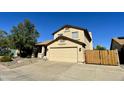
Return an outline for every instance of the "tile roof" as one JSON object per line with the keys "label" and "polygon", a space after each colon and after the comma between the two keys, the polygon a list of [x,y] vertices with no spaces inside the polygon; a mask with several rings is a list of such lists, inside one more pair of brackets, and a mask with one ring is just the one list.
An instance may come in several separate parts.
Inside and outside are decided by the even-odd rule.
{"label": "tile roof", "polygon": [[49,45],[54,42],[60,39],[65,39],[79,44],[84,46],[85,48],[86,44],[77,40],[75,40],[65,36],[60,36],[58,37],[57,38],[53,40],[49,40],[42,42],[37,43],[35,44],[36,46],[45,45],[45,46]]}
{"label": "tile roof", "polygon": [[73,28],[81,30],[85,31],[84,32],[84,33],[89,41],[91,41],[92,40],[90,35],[87,29],[81,27],[69,25],[64,25],[64,26],[60,28],[56,31],[53,33],[52,32],[53,35],[58,32],[64,28],[67,28],[65,27],[69,28]]}
{"label": "tile roof", "polygon": [[49,42],[48,45],[49,45],[54,42],[60,39],[64,39],[77,43],[84,46],[83,47],[87,46],[86,45],[86,44],[77,40],[75,40],[71,38],[64,36],[60,36],[55,39]]}
{"label": "tile roof", "polygon": [[46,45],[53,40],[47,40],[43,42],[39,42],[34,45]]}

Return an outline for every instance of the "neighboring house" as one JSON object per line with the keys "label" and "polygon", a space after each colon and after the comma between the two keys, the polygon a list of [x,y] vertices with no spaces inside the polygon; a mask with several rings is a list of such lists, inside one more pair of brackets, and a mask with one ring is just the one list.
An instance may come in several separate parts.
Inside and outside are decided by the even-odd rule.
{"label": "neighboring house", "polygon": [[124,37],[117,37],[119,38],[114,38],[112,39],[110,49],[112,50],[117,49],[119,53],[119,57],[121,65],[122,64],[124,64]]}
{"label": "neighboring house", "polygon": [[58,61],[67,62],[84,62],[85,60],[85,50],[91,50],[93,49],[92,40],[92,36],[91,32],[88,32],[88,30],[83,28],[78,27],[69,25],[66,25],[62,27],[53,33],[54,39],[52,40],[39,43],[36,44],[36,47],[38,47],[40,52],[42,53],[38,53],[38,56],[42,58],[44,56],[46,56],[47,59],[51,61],[56,61],[60,62]]}

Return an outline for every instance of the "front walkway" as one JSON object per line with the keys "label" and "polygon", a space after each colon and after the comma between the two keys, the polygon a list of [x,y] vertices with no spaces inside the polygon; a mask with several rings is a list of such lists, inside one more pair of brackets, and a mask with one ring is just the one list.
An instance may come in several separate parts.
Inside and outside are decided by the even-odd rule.
{"label": "front walkway", "polygon": [[0,80],[17,80],[15,81],[22,80],[30,80],[28,81],[35,80],[124,80],[124,69],[119,66],[107,66],[99,65],[81,64],[74,63],[58,62],[46,62],[40,61],[42,62],[37,62],[32,64],[19,67],[11,69],[9,69],[0,65]]}

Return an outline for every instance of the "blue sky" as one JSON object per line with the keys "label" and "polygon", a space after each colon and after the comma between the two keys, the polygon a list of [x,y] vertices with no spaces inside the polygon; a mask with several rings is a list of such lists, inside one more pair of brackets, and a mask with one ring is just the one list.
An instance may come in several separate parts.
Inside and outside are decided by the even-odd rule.
{"label": "blue sky", "polygon": [[38,12],[40,13],[32,12],[33,13],[27,12],[19,12],[13,13],[5,12],[7,13],[0,12],[0,29],[2,29],[8,32],[12,29],[12,26],[16,26],[17,24],[21,22],[25,19],[29,19],[32,23],[34,23],[38,31],[39,33],[40,31],[40,36],[38,39],[39,43],[41,41],[53,39],[52,33],[62,26],[66,24],[74,25],[77,26],[86,28],[90,31],[92,32],[93,36],[93,41],[94,47],[98,44],[102,45],[108,48],[109,50],[110,46],[111,40],[113,37],[124,36],[124,13],[120,13],[118,12],[114,13],[110,12],[106,13],[107,12],[79,12],[81,13],[77,12]]}

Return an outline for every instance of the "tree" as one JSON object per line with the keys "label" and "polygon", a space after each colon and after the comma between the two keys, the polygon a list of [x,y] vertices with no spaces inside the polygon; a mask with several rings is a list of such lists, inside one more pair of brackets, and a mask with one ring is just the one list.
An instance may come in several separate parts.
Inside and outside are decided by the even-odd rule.
{"label": "tree", "polygon": [[8,47],[9,40],[8,42],[9,39],[8,38],[8,33],[3,30],[0,30],[0,47]]}
{"label": "tree", "polygon": [[97,45],[95,49],[98,50],[106,50],[106,48],[100,45]]}
{"label": "tree", "polygon": [[0,56],[10,56],[11,54],[11,52],[9,48],[10,43],[9,40],[8,33],[2,30],[0,30]]}
{"label": "tree", "polygon": [[34,46],[37,41],[38,36],[39,38],[39,33],[37,31],[35,26],[30,21],[26,19],[26,20],[23,21],[25,22],[20,23],[16,26],[13,27],[11,31],[12,35],[11,33],[11,36],[10,36],[13,43],[13,46],[16,46],[14,47],[20,50],[20,56],[23,57],[31,56],[33,49]]}

